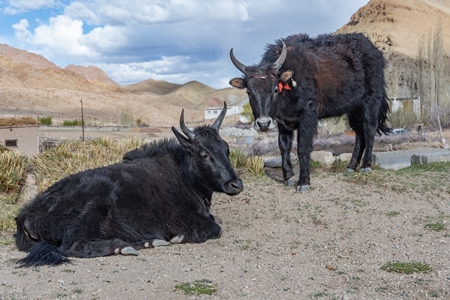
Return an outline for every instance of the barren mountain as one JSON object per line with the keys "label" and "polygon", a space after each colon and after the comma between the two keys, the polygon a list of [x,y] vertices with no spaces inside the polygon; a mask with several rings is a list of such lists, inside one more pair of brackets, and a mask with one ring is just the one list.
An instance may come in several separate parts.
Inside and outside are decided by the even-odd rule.
{"label": "barren mountain", "polygon": [[156,81],[152,79],[149,79],[135,84],[131,84],[123,87],[123,90],[126,91],[139,93],[140,92],[144,93],[147,92],[156,94],[161,95],[167,94],[179,88],[182,85],[167,82],[165,81]]}
{"label": "barren mountain", "polygon": [[203,119],[205,106],[209,106],[212,98],[221,103],[228,99],[227,93],[231,94],[233,99],[240,99],[245,95],[244,91],[227,89],[225,94],[201,83],[193,81],[182,85],[149,79],[143,82],[128,86],[122,87],[108,77],[104,71],[96,67],[91,66],[87,67],[70,65],[64,69],[60,68],[43,57],[39,55],[4,45],[0,45],[0,117],[6,117],[28,115],[36,117],[43,116],[51,116],[55,123],[70,119],[80,118],[80,100],[83,100],[84,116],[88,124],[115,124],[120,123],[125,114],[127,119],[140,119],[144,122],[156,126],[161,126],[177,124],[181,107],[186,107],[186,122],[197,122]]}
{"label": "barren mountain", "polygon": [[[130,115],[154,126],[177,124],[181,107],[186,107],[186,118],[188,122],[202,121],[204,114],[203,109],[207,106],[220,106],[222,101],[235,102],[245,97],[245,91],[234,89],[215,90],[199,82],[193,81],[182,85],[149,79],[142,82],[126,86],[119,86],[101,70],[95,67],[69,66],[63,69],[50,62],[42,56],[0,44],[0,116],[51,116],[55,121],[68,119],[79,118],[80,100],[83,100],[85,116],[89,123],[120,123],[120,119],[125,115]],[[354,14],[346,25],[336,31],[340,33],[361,32],[370,38],[384,53],[387,63],[386,74],[389,97],[410,96],[417,87],[417,58],[420,45],[424,46],[425,52],[437,29],[441,28],[444,50],[447,54],[446,59],[449,66],[450,40],[450,0],[372,0]]]}
{"label": "barren mountain", "polygon": [[368,4],[358,10],[351,18],[349,22],[336,32],[341,33],[360,32],[364,34],[383,52],[388,63],[386,74],[389,96],[409,97],[411,91],[417,83],[417,71],[416,62],[420,45],[426,52],[428,46],[432,41],[439,27],[441,28],[443,49],[446,54],[446,63],[449,64],[450,44],[450,0],[371,0]]}
{"label": "barren mountain", "polygon": [[397,52],[408,56],[412,58],[416,58],[419,47],[419,42],[425,42],[435,31],[439,23],[442,27],[444,50],[450,54],[450,1],[446,0],[371,0],[367,5],[361,8],[353,15],[348,23],[337,31],[341,33],[354,32],[360,32],[365,34],[380,49],[384,52]]}
{"label": "barren mountain", "polygon": [[0,56],[1,56],[17,63],[25,63],[37,69],[55,68],[59,68],[59,67],[42,56],[37,54],[32,53],[27,51],[14,48],[9,46],[5,44],[0,44]]}
{"label": "barren mountain", "polygon": [[115,86],[119,86],[120,85],[108,77],[106,73],[101,69],[97,67],[93,66],[87,66],[89,67],[81,66],[69,65],[64,69],[72,71],[80,75],[88,80],[88,81],[93,82],[105,83],[111,85]]}

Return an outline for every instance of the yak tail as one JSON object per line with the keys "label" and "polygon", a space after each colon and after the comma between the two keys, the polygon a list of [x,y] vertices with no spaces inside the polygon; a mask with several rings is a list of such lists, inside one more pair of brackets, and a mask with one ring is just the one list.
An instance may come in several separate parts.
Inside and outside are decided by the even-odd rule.
{"label": "yak tail", "polygon": [[377,132],[381,137],[381,133],[388,134],[391,130],[393,128],[391,128],[387,125],[388,115],[390,113],[389,100],[386,93],[384,93],[383,98],[383,99],[379,108],[379,115]]}
{"label": "yak tail", "polygon": [[70,261],[59,249],[56,245],[45,242],[40,242],[35,244],[31,250],[25,258],[19,260],[20,267],[25,267],[47,265],[57,265],[70,262]]}
{"label": "yak tail", "polygon": [[18,261],[19,267],[25,267],[45,265],[58,265],[69,261],[67,257],[61,252],[57,245],[48,242],[43,240],[39,241],[32,238],[26,229],[26,220],[22,217],[19,216],[15,218],[17,227],[17,231],[14,235],[16,245],[19,250],[29,252],[26,257]]}

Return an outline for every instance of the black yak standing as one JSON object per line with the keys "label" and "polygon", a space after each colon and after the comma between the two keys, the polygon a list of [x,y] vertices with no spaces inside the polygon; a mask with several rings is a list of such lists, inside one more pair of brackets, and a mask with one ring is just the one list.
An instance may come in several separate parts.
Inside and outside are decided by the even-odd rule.
{"label": "black yak standing", "polygon": [[20,263],[24,266],[49,264],[54,265],[68,261],[68,257],[81,257],[86,258],[117,254],[129,254],[136,255],[139,249],[164,245],[171,243],[201,243],[221,236],[221,228],[210,213],[211,199],[214,192],[221,192],[234,196],[243,190],[242,182],[233,169],[229,160],[229,146],[219,135],[219,128],[227,110],[225,103],[223,111],[211,126],[201,126],[191,130],[185,126],[183,111],[180,118],[181,128],[186,137],[172,127],[176,139],[165,140],[143,146],[125,154],[123,162],[104,167],[87,170],[62,179],[40,194],[22,209],[16,218],[17,230],[15,236],[17,249],[30,252]]}
{"label": "black yak standing", "polygon": [[235,78],[230,81],[231,85],[238,88],[246,88],[255,121],[254,126],[257,131],[266,131],[272,129],[277,123],[279,133],[278,142],[282,157],[282,169],[285,182],[289,185],[293,184],[295,179],[289,154],[292,146],[293,132],[297,129],[298,149],[298,158],[300,162],[300,172],[296,190],[301,191],[308,190],[310,183],[309,161],[313,143],[313,138],[316,133],[319,119],[347,115],[349,125],[356,132],[356,139],[352,157],[346,172],[355,171],[362,157],[361,172],[371,172],[372,152],[376,132],[388,133],[387,118],[389,108],[385,86],[384,69],[385,63],[382,53],[363,34],[349,34],[323,35],[311,39],[307,34],[294,35],[277,40],[275,44],[269,44],[259,64],[251,66],[244,65],[235,58],[231,48],[230,55],[232,62],[243,74],[243,78]]}

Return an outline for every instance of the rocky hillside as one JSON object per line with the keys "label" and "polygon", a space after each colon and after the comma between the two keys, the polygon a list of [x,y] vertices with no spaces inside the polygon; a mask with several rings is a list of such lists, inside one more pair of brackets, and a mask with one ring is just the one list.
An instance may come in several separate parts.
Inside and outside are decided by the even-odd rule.
{"label": "rocky hillside", "polygon": [[[204,114],[203,109],[207,106],[219,106],[223,101],[234,102],[245,96],[245,91],[232,88],[217,90],[195,81],[180,85],[151,79],[127,86],[120,86],[112,80],[100,69],[90,66],[77,66],[71,65],[63,69],[39,55],[0,44],[0,114],[4,117],[16,117],[24,115],[39,116],[51,116],[55,119],[71,119],[79,117],[80,100],[83,100],[85,117],[92,122],[104,123],[118,123],[123,116],[130,116],[152,125],[172,125],[177,123],[181,107],[186,108],[187,121],[202,121]],[[343,27],[337,30],[338,33],[361,32],[368,36],[384,54],[387,61],[386,75],[389,97],[409,97],[417,91],[419,74],[417,64],[420,45],[425,54],[425,65],[430,66],[427,51],[436,33],[437,29],[441,27],[442,47],[446,54],[444,62],[447,74],[450,70],[450,0],[370,0],[367,5],[359,9]],[[425,77],[431,78],[431,71],[425,71]],[[450,87],[447,75],[444,85]]]}
{"label": "rocky hillside", "polygon": [[446,64],[450,66],[449,62],[450,48],[450,1],[444,0],[370,0],[368,4],[358,10],[351,18],[349,22],[336,32],[339,33],[360,32],[366,35],[379,49],[383,51],[388,62],[386,73],[390,97],[409,97],[417,84],[417,70],[416,61],[418,57],[419,45],[423,45],[425,52],[440,26],[443,40],[443,49],[446,54]]}
{"label": "rocky hillside", "polygon": [[51,116],[55,123],[70,119],[80,118],[80,100],[83,100],[84,116],[88,124],[121,124],[123,120],[139,120],[155,126],[166,126],[178,123],[181,107],[186,108],[186,122],[198,122],[204,119],[204,108],[211,105],[216,106],[226,101],[241,99],[245,94],[243,90],[232,89],[216,90],[199,82],[193,81],[182,85],[149,79],[140,83],[122,87],[108,77],[104,71],[96,67],[87,67],[70,65],[64,69],[57,66],[41,56],[5,45],[0,45],[0,117],[16,117],[27,115],[35,117],[44,116]]}
{"label": "rocky hillside", "polygon": [[76,66],[71,64],[64,69],[67,70],[72,71],[85,78],[89,81],[92,82],[104,83],[109,85],[118,86],[120,85],[108,77],[106,73],[101,69],[97,67],[93,66],[87,66],[89,67],[81,66]]}
{"label": "rocky hillside", "polygon": [[23,63],[27,64],[36,69],[59,68],[59,67],[42,56],[37,54],[32,53],[27,51],[14,48],[9,46],[5,44],[0,44],[0,56],[16,63]]}

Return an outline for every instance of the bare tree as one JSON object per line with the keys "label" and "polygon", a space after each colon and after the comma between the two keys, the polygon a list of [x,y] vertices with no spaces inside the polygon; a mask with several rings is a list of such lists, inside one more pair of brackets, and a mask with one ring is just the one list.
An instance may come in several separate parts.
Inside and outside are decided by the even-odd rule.
{"label": "bare tree", "polygon": [[443,42],[442,27],[442,23],[443,22],[439,21],[436,28],[433,41],[433,57],[432,55],[433,61],[434,85],[435,92],[434,99],[437,106],[439,107],[441,103],[440,99],[442,94],[441,88],[444,77],[444,55]]}
{"label": "bare tree", "polygon": [[436,26],[434,33],[430,30],[426,44],[424,36],[419,40],[418,53],[416,63],[418,75],[418,92],[420,97],[421,117],[423,122],[437,125],[437,117],[449,118],[448,114],[450,107],[450,102],[446,88],[446,62],[443,42],[442,23],[440,20]]}

